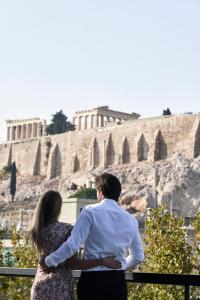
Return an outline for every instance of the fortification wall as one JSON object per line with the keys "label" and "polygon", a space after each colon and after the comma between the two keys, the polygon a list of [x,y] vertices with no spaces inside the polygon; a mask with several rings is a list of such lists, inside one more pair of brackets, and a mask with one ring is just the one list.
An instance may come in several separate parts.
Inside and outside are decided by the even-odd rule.
{"label": "fortification wall", "polygon": [[171,157],[174,153],[179,152],[185,154],[188,158],[192,158],[200,154],[200,113],[191,115],[178,115],[147,119],[135,120],[129,120],[120,125],[113,124],[108,127],[69,132],[62,134],[31,139],[26,141],[3,144],[0,145],[0,170],[10,162],[15,161],[19,174],[26,176],[38,175],[45,176],[50,179],[59,176],[63,176],[83,170],[85,171],[100,167],[106,168],[110,165],[129,164],[133,164],[143,160],[150,161],[154,161]]}
{"label": "fortification wall", "polygon": [[10,153],[11,155],[10,151],[11,149],[9,148],[11,148],[10,144],[6,143],[4,144],[0,144],[0,169],[1,169],[6,166],[10,163]]}

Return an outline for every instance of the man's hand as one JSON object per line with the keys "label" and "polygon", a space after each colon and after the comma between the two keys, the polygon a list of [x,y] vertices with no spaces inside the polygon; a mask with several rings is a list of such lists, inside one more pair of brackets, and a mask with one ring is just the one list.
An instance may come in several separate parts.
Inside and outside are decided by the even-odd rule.
{"label": "man's hand", "polygon": [[41,257],[39,260],[39,264],[42,269],[45,273],[51,273],[54,269],[54,267],[48,267],[45,263],[45,257]]}
{"label": "man's hand", "polygon": [[119,269],[122,267],[121,262],[118,262],[120,261],[116,260],[114,256],[112,257],[108,257],[102,258],[102,265],[103,265],[108,268],[113,269]]}

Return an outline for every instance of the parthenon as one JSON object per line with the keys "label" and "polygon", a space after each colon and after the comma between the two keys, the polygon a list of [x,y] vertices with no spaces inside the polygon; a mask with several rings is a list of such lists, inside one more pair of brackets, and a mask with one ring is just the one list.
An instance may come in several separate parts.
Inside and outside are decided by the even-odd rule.
{"label": "parthenon", "polygon": [[131,119],[137,119],[141,116],[140,115],[136,113],[127,113],[111,110],[110,111],[109,106],[101,106],[93,109],[81,111],[76,112],[73,117],[73,123],[76,127],[76,130],[80,130],[92,128],[96,128],[103,127],[109,122],[118,122],[123,123],[123,121]]}
{"label": "parthenon", "polygon": [[18,140],[29,139],[37,137],[44,136],[46,131],[46,121],[42,119],[38,118],[32,118],[30,119],[22,119],[10,120],[6,120],[7,128],[7,141],[10,142]]}

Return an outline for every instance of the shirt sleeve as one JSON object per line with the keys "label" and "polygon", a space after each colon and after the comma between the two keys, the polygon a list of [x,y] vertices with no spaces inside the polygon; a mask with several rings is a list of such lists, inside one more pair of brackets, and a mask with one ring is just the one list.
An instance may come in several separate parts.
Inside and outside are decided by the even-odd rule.
{"label": "shirt sleeve", "polygon": [[87,209],[84,208],[81,213],[77,221],[72,230],[71,235],[57,250],[53,252],[45,258],[45,264],[49,267],[56,266],[72,256],[76,253],[85,242],[91,230],[91,226],[92,226],[90,215]]}
{"label": "shirt sleeve", "polygon": [[144,259],[144,253],[141,239],[138,227],[138,223],[135,219],[133,239],[130,245],[129,249],[129,253],[130,253],[128,257],[126,257],[126,263],[125,268],[127,269],[131,268],[135,268],[137,265],[142,263]]}

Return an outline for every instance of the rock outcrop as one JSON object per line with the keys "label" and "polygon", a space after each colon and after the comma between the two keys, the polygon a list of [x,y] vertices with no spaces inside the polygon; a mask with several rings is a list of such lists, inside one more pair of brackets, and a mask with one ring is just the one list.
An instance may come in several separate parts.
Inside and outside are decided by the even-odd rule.
{"label": "rock outcrop", "polygon": [[[128,164],[113,168],[111,167],[104,170],[100,168],[93,171],[98,175],[104,171],[112,173],[119,177],[122,184],[121,204],[131,212],[139,211],[143,212],[147,208],[152,208],[163,203],[174,213],[182,216],[186,218],[193,218],[196,212],[200,210],[200,156],[194,159],[190,159],[180,153],[176,153],[173,157],[163,160],[155,162],[141,162],[134,164]],[[21,210],[33,210],[36,205],[38,200],[42,193],[50,189],[59,190],[64,200],[74,191],[70,189],[73,183],[80,187],[86,184],[87,181],[93,180],[92,175],[87,172],[81,171],[65,178],[59,177],[49,180],[43,179],[39,176],[27,177],[17,177],[17,191],[14,203],[10,203],[11,198],[9,192],[9,179],[0,181],[0,223],[7,216],[11,215],[15,212],[14,216]],[[14,221],[15,217],[9,217]]]}

